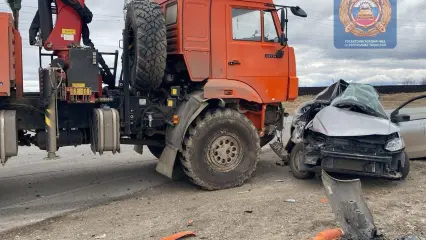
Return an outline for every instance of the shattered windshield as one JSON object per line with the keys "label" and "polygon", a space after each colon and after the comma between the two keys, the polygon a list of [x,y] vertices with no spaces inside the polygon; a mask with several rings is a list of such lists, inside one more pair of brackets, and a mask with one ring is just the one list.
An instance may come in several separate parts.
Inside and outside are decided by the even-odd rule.
{"label": "shattered windshield", "polygon": [[341,108],[345,108],[349,110],[361,112],[370,115],[387,119],[387,116],[385,111],[379,100],[379,96],[377,92],[373,86],[364,84],[355,83],[351,83],[341,95],[334,99],[331,105],[335,107]]}

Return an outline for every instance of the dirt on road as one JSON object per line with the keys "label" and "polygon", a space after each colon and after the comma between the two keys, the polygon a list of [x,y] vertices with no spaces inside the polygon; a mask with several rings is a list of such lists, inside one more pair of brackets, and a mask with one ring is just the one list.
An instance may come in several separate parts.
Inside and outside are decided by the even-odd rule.
{"label": "dirt on road", "polygon": [[[133,239],[141,240],[158,239],[176,232],[188,230],[196,231],[197,237],[187,239],[204,239],[233,240],[237,239],[270,240],[276,239],[293,240],[311,239],[317,233],[327,228],[332,228],[337,226],[329,204],[321,201],[325,194],[320,179],[304,180],[297,180],[291,174],[288,167],[280,167],[275,164],[278,159],[271,151],[262,152],[262,158],[254,177],[242,187],[214,192],[204,191],[185,181],[171,182],[136,194],[127,198],[45,221],[41,223],[1,234],[0,239],[53,239]],[[411,164],[411,173],[405,181],[392,181],[368,178],[362,178],[363,190],[378,227],[391,239],[410,233],[426,238],[426,162],[416,161]]]}

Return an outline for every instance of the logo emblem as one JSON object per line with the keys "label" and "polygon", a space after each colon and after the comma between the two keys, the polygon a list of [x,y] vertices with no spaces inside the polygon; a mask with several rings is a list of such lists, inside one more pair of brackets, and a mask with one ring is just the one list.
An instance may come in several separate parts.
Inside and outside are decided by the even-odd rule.
{"label": "logo emblem", "polygon": [[339,13],[341,23],[344,25],[345,32],[349,32],[356,36],[368,36],[372,37],[376,36],[381,33],[385,33],[387,29],[386,29],[391,20],[392,14],[392,9],[389,0],[342,0]]}
{"label": "logo emblem", "polygon": [[397,0],[334,0],[334,46],[338,49],[391,49],[396,47],[397,43]]}

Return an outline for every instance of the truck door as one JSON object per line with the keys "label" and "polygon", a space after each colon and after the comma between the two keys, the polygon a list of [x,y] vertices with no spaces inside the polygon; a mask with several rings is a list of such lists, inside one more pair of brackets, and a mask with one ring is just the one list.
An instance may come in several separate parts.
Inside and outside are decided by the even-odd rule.
{"label": "truck door", "polygon": [[279,26],[277,14],[263,6],[263,4],[250,2],[250,6],[241,6],[243,2],[239,1],[237,5],[229,4],[227,8],[227,78],[244,82],[249,85],[257,91],[265,103],[272,102],[282,101],[286,100],[287,90],[289,83],[288,47],[284,48],[284,56],[278,59],[275,55],[282,47],[279,42]]}

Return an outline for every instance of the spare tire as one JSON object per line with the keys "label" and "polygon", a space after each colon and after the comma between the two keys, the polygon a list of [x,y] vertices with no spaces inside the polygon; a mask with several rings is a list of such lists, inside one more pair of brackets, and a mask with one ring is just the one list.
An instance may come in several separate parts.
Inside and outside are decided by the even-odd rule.
{"label": "spare tire", "polygon": [[129,30],[129,54],[130,76],[130,83],[132,87],[138,90],[148,91],[158,88],[162,81],[166,67],[167,49],[167,45],[165,19],[160,5],[149,0],[136,0],[131,2],[127,5],[126,24]]}

